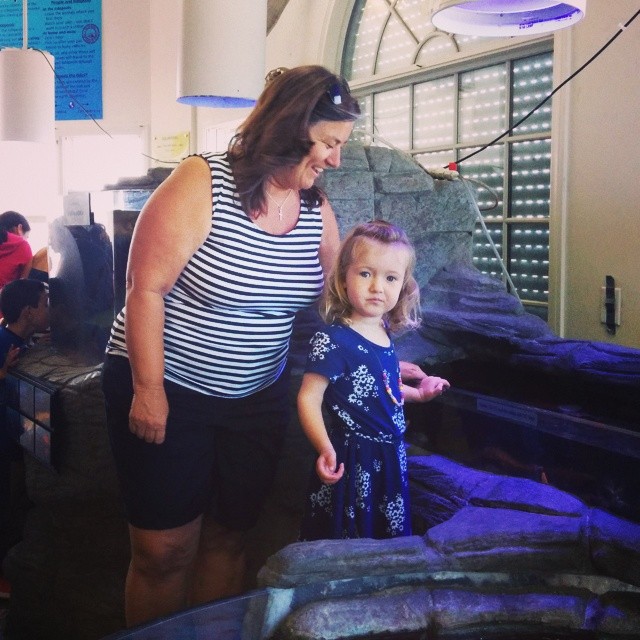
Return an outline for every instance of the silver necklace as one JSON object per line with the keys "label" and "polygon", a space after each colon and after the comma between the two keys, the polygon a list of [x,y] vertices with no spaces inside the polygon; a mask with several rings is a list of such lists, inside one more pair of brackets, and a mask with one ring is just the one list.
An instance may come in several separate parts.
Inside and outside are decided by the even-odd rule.
{"label": "silver necklace", "polygon": [[280,204],[273,198],[269,192],[265,190],[267,197],[276,205],[278,212],[279,219],[282,220],[283,218],[283,214],[282,210],[284,206],[288,200],[292,192],[292,189],[289,189],[288,193],[282,203]]}

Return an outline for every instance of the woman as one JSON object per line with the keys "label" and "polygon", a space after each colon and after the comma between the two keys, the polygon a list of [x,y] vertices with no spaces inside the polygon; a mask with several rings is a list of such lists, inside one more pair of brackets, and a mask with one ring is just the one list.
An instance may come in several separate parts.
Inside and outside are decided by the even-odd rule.
{"label": "woman", "polygon": [[27,277],[31,269],[32,261],[32,250],[26,239],[31,229],[27,219],[20,213],[13,211],[6,211],[0,215],[0,289],[9,282]]}
{"label": "woman", "polygon": [[245,534],[255,523],[274,476],[289,415],[288,380],[285,364],[294,313],[317,299],[339,244],[338,228],[331,206],[313,182],[325,169],[339,167],[341,153],[360,111],[344,80],[318,65],[287,70],[271,80],[225,153],[187,157],[155,191],[142,210],[133,235],[128,267],[126,306],[115,322],[107,349],[103,378],[109,431],[129,522],[132,556],[125,589],[126,615],[129,626],[202,602],[241,592],[243,580]]}

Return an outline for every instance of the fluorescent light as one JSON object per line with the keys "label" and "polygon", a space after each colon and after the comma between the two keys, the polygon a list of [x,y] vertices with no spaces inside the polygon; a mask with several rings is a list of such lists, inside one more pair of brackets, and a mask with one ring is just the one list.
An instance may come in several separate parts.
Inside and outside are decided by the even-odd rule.
{"label": "fluorescent light", "polygon": [[183,11],[182,38],[178,66],[178,102],[194,106],[223,107],[252,107],[264,86],[267,18],[267,0],[184,0]]}
{"label": "fluorescent light", "polygon": [[55,100],[53,58],[50,54],[33,49],[5,48],[0,51],[0,140],[43,143],[54,142],[55,120]]}
{"label": "fluorescent light", "polygon": [[545,0],[443,0],[438,2],[432,16],[432,24],[439,29],[450,33],[493,37],[500,36],[511,36],[540,34],[571,26],[583,18],[586,10],[586,0],[573,0],[564,3]]}

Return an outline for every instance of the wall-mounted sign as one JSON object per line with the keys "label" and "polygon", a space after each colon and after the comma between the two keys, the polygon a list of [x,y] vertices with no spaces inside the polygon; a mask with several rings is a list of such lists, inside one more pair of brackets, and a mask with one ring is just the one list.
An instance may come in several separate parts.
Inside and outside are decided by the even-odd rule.
{"label": "wall-mounted sign", "polygon": [[89,226],[92,222],[90,194],[87,192],[71,192],[63,196],[63,220],[65,226]]}
{"label": "wall-mounted sign", "polygon": [[[101,0],[28,0],[28,47],[46,50],[54,56],[56,77],[55,88],[55,120],[72,120],[99,119],[103,118],[102,95],[102,37]],[[0,47],[23,47],[22,3],[15,0],[0,0]]]}

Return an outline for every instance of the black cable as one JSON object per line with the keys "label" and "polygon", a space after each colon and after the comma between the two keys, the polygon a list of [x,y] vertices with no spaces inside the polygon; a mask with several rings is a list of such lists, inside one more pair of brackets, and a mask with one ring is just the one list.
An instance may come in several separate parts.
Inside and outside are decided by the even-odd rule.
{"label": "black cable", "polygon": [[530,111],[507,130],[482,147],[458,160],[455,164],[459,164],[465,161],[483,151],[511,133],[550,99],[556,93],[596,59],[602,53],[607,49],[640,14],[640,9],[605,43],[605,44],[582,65],[555,88],[539,103]]}
{"label": "black cable", "polygon": [[45,60],[50,67],[56,79],[61,85],[73,103],[78,104],[84,113],[109,137],[113,139],[113,136],[101,126],[93,116],[86,109],[72,94],[69,90],[59,74],[56,72],[55,68],[51,64],[44,51],[37,48],[32,49],[42,54]]}

